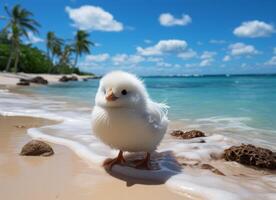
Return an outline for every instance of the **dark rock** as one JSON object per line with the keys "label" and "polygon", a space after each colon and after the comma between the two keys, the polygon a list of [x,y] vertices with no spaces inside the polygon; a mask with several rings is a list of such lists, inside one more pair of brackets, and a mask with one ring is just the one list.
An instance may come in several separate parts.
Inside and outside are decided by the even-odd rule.
{"label": "dark rock", "polygon": [[[172,136],[183,139],[190,139],[198,137],[205,137],[205,133],[202,132],[198,130],[194,130],[183,132],[185,131],[179,130],[175,130],[169,134],[173,135]],[[202,140],[204,141],[200,141],[200,143],[204,143],[206,141]]]}
{"label": "dark rock", "polygon": [[63,76],[58,80],[61,82],[66,82],[70,80],[66,77],[68,76]]}
{"label": "dark rock", "polygon": [[220,171],[211,165],[207,164],[202,164],[201,167],[201,169],[207,169],[218,175],[226,176],[224,175],[226,174],[224,174]]}
{"label": "dark rock", "polygon": [[30,82],[30,80],[22,78],[20,78],[19,81],[22,82]]}
{"label": "dark rock", "polygon": [[70,76],[72,77],[67,76],[63,76],[58,80],[61,82],[75,81],[78,81],[78,78],[75,76]]}
{"label": "dark rock", "polygon": [[48,144],[44,142],[36,140],[33,140],[24,145],[21,151],[20,155],[27,156],[50,156],[54,154],[54,152],[51,146]]}
{"label": "dark rock", "polygon": [[16,84],[18,85],[30,85],[30,83],[41,84],[45,85],[48,84],[48,81],[42,77],[40,76],[36,76],[38,77],[35,77],[31,79],[25,79],[21,78],[19,83]]}
{"label": "dark rock", "polygon": [[24,86],[29,86],[30,85],[30,81],[29,81],[25,79],[20,79],[20,82],[17,83],[17,85]]}
{"label": "dark rock", "polygon": [[242,164],[254,166],[262,168],[272,169],[276,170],[276,152],[272,152],[271,150],[263,148],[248,144],[248,145],[243,144],[240,146],[233,146],[225,150],[224,151],[224,158],[228,161],[234,161],[238,162]]}
{"label": "dark rock", "polygon": [[36,76],[38,77],[35,77],[29,80],[31,83],[41,84],[45,85],[48,84],[48,81],[42,77],[40,76]]}

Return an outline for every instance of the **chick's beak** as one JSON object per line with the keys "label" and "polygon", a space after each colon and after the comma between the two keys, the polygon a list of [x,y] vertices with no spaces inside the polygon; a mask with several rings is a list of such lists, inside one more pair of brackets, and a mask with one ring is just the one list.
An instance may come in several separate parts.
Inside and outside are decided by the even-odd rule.
{"label": "chick's beak", "polygon": [[110,88],[107,92],[105,97],[107,101],[114,101],[118,99],[118,97],[116,97],[111,89]]}

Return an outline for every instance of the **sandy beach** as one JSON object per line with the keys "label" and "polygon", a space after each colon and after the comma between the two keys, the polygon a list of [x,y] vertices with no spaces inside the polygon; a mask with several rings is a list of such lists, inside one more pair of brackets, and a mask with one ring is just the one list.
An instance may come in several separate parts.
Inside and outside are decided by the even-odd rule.
{"label": "sandy beach", "polygon": [[[18,83],[20,79],[31,79],[38,76],[42,77],[47,80],[49,84],[56,84],[61,82],[59,81],[62,76],[68,76],[68,75],[64,74],[57,74],[59,75],[51,74],[38,74],[22,73],[14,73],[0,72],[0,85],[3,85],[9,87],[14,86]],[[80,80],[82,80],[86,78],[90,78],[94,76],[84,75],[81,76],[76,74],[69,75],[70,76],[72,76],[72,75],[76,77]]]}
{"label": "sandy beach", "polygon": [[[104,171],[100,172],[94,169],[95,168],[79,158],[69,149],[60,145],[51,144],[55,152],[54,156],[48,157],[32,157],[20,156],[19,153],[23,145],[32,139],[26,133],[26,129],[33,127],[38,127],[55,123],[55,122],[41,118],[25,117],[8,117],[0,116],[1,137],[0,144],[1,148],[0,161],[0,199],[19,200],[40,199],[44,200],[55,199],[78,200],[103,199],[157,199],[163,200],[168,199],[179,200],[184,198],[176,194],[167,189],[164,185],[157,185],[135,184],[131,186],[127,186],[125,181],[110,176]],[[183,199],[195,199],[187,197]]]}

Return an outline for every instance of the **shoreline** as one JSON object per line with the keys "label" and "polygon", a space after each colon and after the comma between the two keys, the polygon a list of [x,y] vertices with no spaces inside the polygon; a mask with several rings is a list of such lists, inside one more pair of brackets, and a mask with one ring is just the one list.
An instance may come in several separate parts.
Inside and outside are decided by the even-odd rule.
{"label": "shoreline", "polygon": [[44,200],[55,199],[78,200],[105,199],[130,199],[138,200],[150,198],[163,200],[168,199],[176,200],[185,199],[196,199],[194,198],[186,198],[170,191],[163,185],[148,185],[138,184],[128,187],[125,182],[108,175],[107,173],[96,170],[91,167],[68,148],[61,145],[50,143],[55,152],[54,156],[46,157],[37,157],[19,156],[20,148],[31,139],[26,133],[28,128],[44,126],[57,123],[55,122],[41,118],[12,116],[0,116],[0,125],[3,132],[1,138],[0,144],[2,151],[2,155],[0,161],[0,196],[4,199],[18,199],[25,200],[38,198]]}
{"label": "shoreline", "polygon": [[[88,75],[67,74],[40,74],[22,73],[24,72],[16,73],[0,72],[0,85],[3,87],[10,87],[17,86],[16,84],[18,83],[20,79],[31,79],[35,77],[39,76],[47,80],[48,82],[48,84],[54,84],[63,83],[58,80],[64,76],[73,76],[77,77],[79,81],[81,81],[85,79],[94,78],[96,78],[96,76]],[[39,85],[37,84],[31,84],[34,85]]]}

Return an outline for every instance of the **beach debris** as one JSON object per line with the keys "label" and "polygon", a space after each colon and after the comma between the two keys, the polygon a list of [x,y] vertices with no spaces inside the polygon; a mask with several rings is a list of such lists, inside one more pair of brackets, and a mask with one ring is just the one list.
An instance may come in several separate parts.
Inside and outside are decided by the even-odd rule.
{"label": "beach debris", "polygon": [[26,126],[22,125],[17,125],[14,127],[19,128],[26,128]]}
{"label": "beach debris", "polygon": [[221,171],[209,164],[203,163],[205,164],[201,164],[201,161],[196,160],[186,159],[182,157],[177,157],[177,160],[180,165],[185,168],[186,167],[197,168],[209,170],[214,173],[218,175],[226,176],[225,175],[225,174],[221,172]]}
{"label": "beach debris", "polygon": [[180,165],[185,166],[194,167],[199,165],[201,163],[199,161],[195,160],[188,160],[180,158],[177,158],[177,159],[180,164]]}
{"label": "beach debris", "polygon": [[259,147],[249,144],[243,144],[239,146],[233,146],[229,148],[224,150],[224,158],[228,161],[234,161],[238,162],[242,164],[254,166],[262,168],[272,169],[276,170],[276,152],[272,152],[271,150]]}
{"label": "beach debris", "polygon": [[201,169],[205,169],[209,170],[214,173],[218,175],[224,176],[226,175],[221,172],[221,171],[209,164],[203,164],[199,167],[201,167]]}
{"label": "beach debris", "polygon": [[27,86],[31,84],[29,83],[41,84],[45,85],[48,84],[48,81],[42,77],[41,76],[37,76],[31,79],[25,79],[21,78],[19,83],[16,84],[18,85],[22,85]]}
{"label": "beach debris", "polygon": [[51,146],[48,144],[42,141],[36,140],[31,140],[31,141],[24,145],[21,151],[20,155],[27,156],[50,156],[54,154],[54,152]]}
{"label": "beach debris", "polygon": [[24,86],[29,86],[30,84],[30,82],[28,80],[24,79],[20,79],[20,81],[15,85]]}
{"label": "beach debris", "polygon": [[[196,130],[186,131],[179,130],[175,130],[170,133],[171,135],[180,139],[190,139],[198,137],[206,137],[205,133],[201,132],[203,131]],[[204,143],[205,142],[204,140],[200,140],[200,143]]]}
{"label": "beach debris", "polygon": [[78,78],[75,76],[63,76],[58,80],[61,82],[75,81],[78,81]]}

